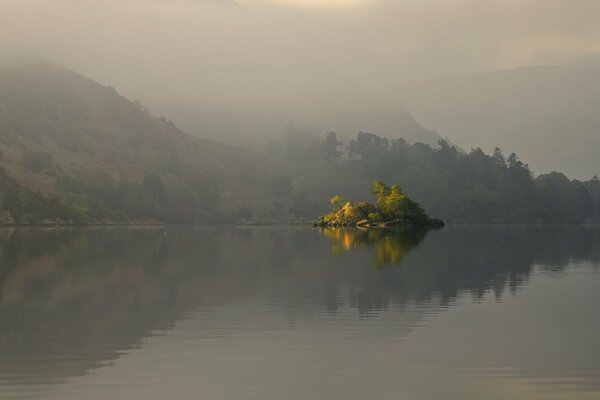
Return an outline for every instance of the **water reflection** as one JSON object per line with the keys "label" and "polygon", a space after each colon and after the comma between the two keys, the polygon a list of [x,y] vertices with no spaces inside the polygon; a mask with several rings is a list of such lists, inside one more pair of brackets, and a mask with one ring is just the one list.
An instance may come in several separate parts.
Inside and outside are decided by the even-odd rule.
{"label": "water reflection", "polygon": [[388,263],[392,263],[396,264],[400,263],[406,254],[423,240],[428,231],[426,228],[412,227],[414,228],[376,229],[346,228],[325,228],[321,229],[322,233],[332,239],[332,252],[335,254],[340,254],[345,251],[349,251],[360,245],[368,247],[375,247],[375,252],[374,265],[379,268]]}
{"label": "water reflection", "polygon": [[[405,337],[420,329],[426,316],[455,308],[454,316],[470,309],[461,305],[461,299],[468,298],[485,303],[487,296],[510,305],[511,299],[538,273],[558,279],[582,263],[593,270],[600,261],[600,229],[596,227],[513,227],[503,228],[465,227],[426,232],[327,230],[323,232],[301,228],[204,228],[168,229],[0,230],[0,398],[4,387],[56,384],[107,365],[139,347],[157,331],[169,331],[188,318],[188,311],[202,309],[212,317],[200,321],[194,337],[233,338],[242,333],[278,331],[294,332],[299,325],[321,327],[338,335],[363,335],[360,343],[377,343],[384,331],[391,338]],[[501,325],[485,333],[496,342],[486,343],[487,363],[473,350],[478,342],[467,334],[455,336],[466,368],[510,368],[519,377],[554,379],[562,373],[547,366],[564,362],[580,388],[600,390],[600,353],[590,337],[568,330],[584,324],[587,333],[600,329],[600,312],[593,304],[599,298],[588,298],[570,305],[565,293],[600,293],[593,285],[595,281],[587,279],[573,287],[565,286],[561,295],[543,292],[513,314],[502,315],[496,319],[510,325],[512,317],[521,314],[554,332],[566,329],[560,340],[571,353],[564,352],[557,345],[543,357],[531,343],[512,358],[513,349],[500,346],[507,333]],[[552,312],[565,309],[558,320],[542,305],[552,304]],[[391,262],[400,268],[372,268]],[[424,343],[424,348],[434,348],[436,341]],[[294,352],[294,343],[288,343],[286,351]],[[462,322],[479,321],[471,316]],[[354,350],[345,348],[349,358]],[[551,288],[559,294],[560,286]]]}

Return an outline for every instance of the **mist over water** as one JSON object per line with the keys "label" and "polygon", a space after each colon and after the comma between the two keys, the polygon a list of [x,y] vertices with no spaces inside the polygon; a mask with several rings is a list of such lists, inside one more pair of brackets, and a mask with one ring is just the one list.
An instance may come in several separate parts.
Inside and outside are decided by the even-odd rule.
{"label": "mist over water", "polygon": [[500,399],[596,398],[600,391],[600,358],[595,345],[599,316],[595,305],[600,283],[598,272],[600,230],[594,226],[502,227],[464,227],[425,232],[335,230],[277,227],[251,228],[237,227],[137,229],[29,229],[3,230],[0,242],[0,398],[100,399],[119,398],[329,398],[361,398],[376,393],[378,398],[423,398],[476,399],[493,392]]}

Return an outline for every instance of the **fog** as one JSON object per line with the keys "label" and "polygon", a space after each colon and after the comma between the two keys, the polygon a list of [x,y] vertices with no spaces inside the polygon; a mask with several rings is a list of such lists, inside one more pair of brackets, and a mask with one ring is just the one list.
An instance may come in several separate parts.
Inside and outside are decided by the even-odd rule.
{"label": "fog", "polygon": [[118,1],[114,0],[0,0],[1,59],[40,57],[71,68],[102,83],[113,85],[126,96],[140,100],[157,114],[164,114],[194,134],[231,139],[231,135],[246,135],[246,143],[256,135],[278,131],[288,120],[322,129],[354,130],[343,135],[380,127],[361,123],[358,117],[341,126],[331,122],[359,112],[368,120],[371,113],[402,109],[395,92],[402,83],[527,65],[596,63],[600,51],[599,2],[592,0],[347,0],[145,0]]}

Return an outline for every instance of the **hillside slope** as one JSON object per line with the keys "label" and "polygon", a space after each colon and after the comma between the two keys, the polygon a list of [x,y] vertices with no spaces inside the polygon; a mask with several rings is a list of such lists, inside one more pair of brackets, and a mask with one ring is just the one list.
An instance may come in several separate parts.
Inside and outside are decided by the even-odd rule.
{"label": "hillside slope", "polygon": [[200,136],[243,145],[257,149],[262,149],[266,143],[274,139],[279,139],[285,127],[291,122],[300,127],[309,127],[322,132],[335,131],[341,139],[353,138],[359,131],[372,133],[391,139],[403,138],[411,143],[420,142],[437,147],[440,136],[421,125],[393,96],[380,92],[353,80],[334,74],[323,77],[296,73],[293,84],[281,77],[272,79],[279,84],[259,86],[255,83],[246,83],[251,87],[255,87],[254,96],[248,98],[232,99],[224,105],[220,105],[212,99],[200,98],[197,103],[176,99],[149,99],[150,108],[168,115],[188,132]]}
{"label": "hillside slope", "polygon": [[398,98],[417,119],[427,126],[448,136],[451,141],[466,149],[478,147],[490,150],[497,145],[507,152],[515,151],[529,162],[534,172],[543,173],[558,169],[573,178],[588,179],[595,174],[600,174],[600,124],[600,67],[562,66],[539,66],[492,72],[469,76],[414,83],[396,88]]}
{"label": "hillside slope", "polygon": [[[180,222],[199,222],[218,212],[224,214],[234,213],[245,203],[256,201],[256,194],[263,183],[267,163],[256,154],[245,149],[187,135],[166,119],[153,117],[141,107],[120,96],[111,86],[104,86],[64,68],[44,63],[32,63],[27,65],[7,66],[0,69],[0,165],[15,184],[27,190],[63,197],[66,193],[85,210],[98,209],[89,202],[103,196],[114,197],[91,219],[172,219],[174,215],[166,216],[168,208],[189,208],[189,212],[181,212],[175,219]],[[131,215],[126,211],[128,202],[131,209],[154,208],[155,213],[136,212]],[[119,216],[110,210],[121,207],[125,210]],[[153,195],[145,198],[144,188]],[[166,193],[173,194],[169,200]]]}

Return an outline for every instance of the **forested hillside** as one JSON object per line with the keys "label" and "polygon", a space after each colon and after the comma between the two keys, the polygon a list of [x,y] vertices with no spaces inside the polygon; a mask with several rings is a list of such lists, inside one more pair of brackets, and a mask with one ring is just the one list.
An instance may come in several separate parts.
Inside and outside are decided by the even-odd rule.
{"label": "forested hillside", "polygon": [[544,173],[554,170],[562,171],[572,178],[587,179],[600,172],[600,115],[598,111],[600,103],[600,69],[596,66],[536,66],[481,73],[475,75],[418,82],[393,88],[398,98],[420,122],[429,128],[437,130],[462,147],[480,146],[488,152],[497,146],[512,152],[516,151],[529,162],[535,173]]}
{"label": "forested hillside", "polygon": [[151,116],[140,103],[136,104],[119,95],[113,87],[101,85],[65,68],[43,63],[4,67],[0,72],[0,145],[2,177],[0,184],[3,222],[107,222],[158,221],[194,223],[221,220],[234,216],[248,203],[256,203],[268,181],[267,165],[265,159],[250,151],[208,140],[194,138],[184,133],[168,120]]}
{"label": "forested hillside", "polygon": [[[527,165],[514,152],[506,156],[498,148],[490,155],[478,148],[466,153],[458,150],[446,141],[441,139],[439,149],[419,143],[409,145],[402,139],[391,141],[370,133],[359,133],[355,139],[345,145],[330,138],[321,142],[321,154],[326,154],[325,162],[297,163],[289,168],[294,177],[296,190],[304,195],[297,197],[295,209],[299,214],[308,215],[315,213],[315,209],[323,210],[325,206],[304,199],[329,198],[337,193],[344,193],[347,200],[361,200],[368,196],[369,183],[377,179],[400,184],[404,192],[421,205],[429,215],[440,218],[447,222],[484,222],[489,223],[512,222],[583,222],[600,221],[600,181],[597,176],[588,181],[570,180],[563,174],[558,172],[534,176]],[[346,150],[348,159],[343,159],[342,150]]]}

